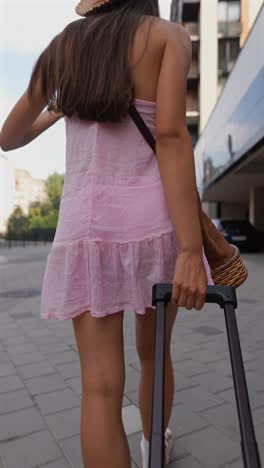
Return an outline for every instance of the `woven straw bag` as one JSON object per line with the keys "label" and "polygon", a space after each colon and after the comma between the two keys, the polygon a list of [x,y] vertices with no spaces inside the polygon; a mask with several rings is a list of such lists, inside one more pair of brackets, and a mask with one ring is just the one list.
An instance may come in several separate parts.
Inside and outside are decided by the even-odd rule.
{"label": "woven straw bag", "polygon": [[236,288],[245,282],[248,276],[248,272],[244,262],[240,254],[239,250],[236,246],[232,246],[234,247],[234,255],[226,263],[211,271],[213,281],[215,285],[227,285],[232,286]]}

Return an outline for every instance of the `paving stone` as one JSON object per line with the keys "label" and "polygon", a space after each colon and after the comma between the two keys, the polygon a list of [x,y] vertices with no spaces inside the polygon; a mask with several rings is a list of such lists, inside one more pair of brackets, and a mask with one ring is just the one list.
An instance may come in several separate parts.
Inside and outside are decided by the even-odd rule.
{"label": "paving stone", "polygon": [[126,348],[125,357],[125,362],[126,366],[130,364],[131,362],[135,362],[138,358],[138,356],[137,351],[135,345],[133,348],[129,349]]}
{"label": "paving stone", "polygon": [[138,407],[139,407],[138,396],[138,390],[131,392],[125,392],[125,394],[127,398],[130,403],[129,404],[133,403],[135,405]]}
{"label": "paving stone", "polygon": [[216,361],[208,362],[206,365],[208,371],[211,372],[213,372],[212,371],[216,373],[216,376],[222,376],[229,377],[232,373],[231,365],[230,360],[229,358],[224,358],[224,360],[221,356],[220,359]]}
{"label": "paving stone", "polygon": [[129,367],[131,367],[139,372],[141,371],[141,365],[139,360],[137,361],[135,361],[129,364]]}
{"label": "paving stone", "polygon": [[210,349],[210,353],[209,351],[207,345],[205,348],[201,349],[198,352],[197,350],[194,352],[192,356],[194,360],[199,362],[200,363],[205,364],[216,363],[216,367],[218,361],[221,360],[217,354],[214,350]]}
{"label": "paving stone", "polygon": [[[252,410],[256,409],[256,408],[264,406],[264,393],[260,392],[256,392],[249,390],[249,395],[250,405]],[[217,396],[223,399],[224,400],[229,402],[234,405],[236,404],[235,400],[235,396],[234,389],[229,389],[231,390],[225,390],[227,391],[217,393]]]}
{"label": "paving stone", "polygon": [[197,384],[209,391],[213,393],[215,393],[233,388],[233,381],[231,377],[227,377],[223,375],[219,374],[221,373],[216,374],[216,372],[212,372],[205,374],[196,376],[191,378],[191,382],[194,384]]}
{"label": "paving stone", "polygon": [[131,405],[131,401],[125,396],[123,396],[122,407],[130,406]]}
{"label": "paving stone", "polygon": [[0,394],[3,393],[8,392],[22,388],[24,388],[24,385],[21,379],[16,375],[12,375],[8,376],[0,377]]}
{"label": "paving stone", "polygon": [[142,462],[140,448],[140,442],[142,435],[142,429],[141,431],[127,436],[130,452],[132,458],[137,467],[142,467]]}
{"label": "paving stone", "polygon": [[194,331],[206,336],[213,336],[223,334],[223,331],[217,328],[212,326],[202,325],[192,329],[194,330]]}
{"label": "paving stone", "polygon": [[224,468],[242,468],[241,465],[241,459],[238,460],[230,464],[226,465],[226,467]]}
{"label": "paving stone", "polygon": [[81,373],[80,368],[80,364],[77,360],[76,362],[73,362],[65,364],[61,364],[56,366],[57,370],[59,371],[64,378],[70,378],[79,377]]}
{"label": "paving stone", "polygon": [[57,336],[62,338],[71,337],[72,340],[73,329],[72,331],[72,326],[73,325],[69,324],[66,329],[63,329],[63,327],[57,328],[56,333]]}
{"label": "paving stone", "polygon": [[1,334],[1,338],[2,336],[4,337],[6,332],[10,331],[8,330],[12,330],[19,331],[20,329],[20,328],[14,320],[13,322],[6,324],[2,324],[1,331],[0,329]]}
{"label": "paving stone", "polygon": [[173,408],[173,409],[169,423],[169,426],[173,432],[176,437],[180,437],[185,435],[196,431],[206,427],[210,424],[199,415],[190,410],[188,404],[180,404]]}
{"label": "paving stone", "polygon": [[10,362],[10,358],[8,354],[6,352],[2,351],[0,353],[0,363],[6,362]]}
{"label": "paving stone", "polygon": [[130,370],[127,372],[126,373],[125,389],[124,391],[125,393],[138,389],[139,384],[140,380],[140,374],[138,371],[134,370]]}
{"label": "paving stone", "polygon": [[6,349],[10,356],[11,355],[15,355],[25,353],[29,353],[27,352],[33,353],[37,351],[37,349],[34,344],[33,344],[29,342],[27,343],[19,344],[10,346],[6,346]]}
{"label": "paving stone", "polygon": [[129,435],[137,432],[141,430],[142,430],[142,424],[139,410],[135,405],[131,405],[122,408],[122,417],[125,430],[126,434]]}
{"label": "paving stone", "polygon": [[229,404],[225,404],[214,408],[208,409],[203,411],[198,414],[210,424],[223,431],[227,435],[232,436],[239,439],[240,435],[239,430],[239,422],[236,408]]}
{"label": "paving stone", "polygon": [[[140,443],[142,435],[142,431],[141,431],[139,432],[138,432],[128,436],[128,440],[130,451],[131,454],[134,462],[135,462],[136,466],[142,467],[142,461],[140,447]],[[174,446],[171,453],[171,463],[167,466],[169,467],[174,466],[173,464],[176,459],[178,461],[177,462],[184,457],[188,455],[188,451],[186,449],[183,445],[181,439],[176,439],[174,442]]]}
{"label": "paving stone", "polygon": [[193,379],[195,378],[192,378],[188,377],[178,370],[178,365],[176,364],[174,364],[173,369],[174,367],[174,371],[175,389],[177,393],[178,391],[190,388],[197,386],[197,384]]}
{"label": "paving stone", "polygon": [[199,411],[222,404],[222,399],[217,396],[212,394],[211,392],[207,391],[199,386],[187,389],[176,392],[177,401],[181,402],[185,404],[188,404],[191,410],[199,412]]}
{"label": "paving stone", "polygon": [[20,366],[18,369],[19,374],[25,379],[29,379],[33,377],[40,377],[41,375],[45,375],[54,374],[56,371],[48,361],[39,361],[41,362],[30,364],[25,365],[27,366]]}
{"label": "paving stone", "polygon": [[23,336],[18,336],[20,337],[11,337],[3,338],[2,341],[6,347],[7,344],[8,345],[28,343],[28,339],[27,338]]}
{"label": "paving stone", "polygon": [[39,330],[40,328],[40,322],[38,317],[28,320],[24,323],[25,322],[20,322],[20,326],[22,330],[23,329],[25,333],[29,333],[27,332],[34,330]]}
{"label": "paving stone", "polygon": [[225,465],[236,459],[240,456],[240,445],[238,442],[237,444],[230,440],[230,438],[226,436],[221,432],[217,431],[213,426],[208,426],[208,427],[192,433],[183,437],[182,442],[191,455],[200,462],[203,468],[217,468]]}
{"label": "paving stone", "polygon": [[38,349],[45,355],[47,355],[60,352],[66,352],[70,351],[70,350],[69,346],[61,342],[50,343],[40,344],[37,342],[38,345]]}
{"label": "paving stone", "polygon": [[74,351],[65,351],[61,352],[51,353],[47,355],[47,359],[54,365],[59,364],[69,363],[71,362],[78,361],[79,363],[79,358],[78,354]]}
{"label": "paving stone", "polygon": [[25,385],[28,389],[31,395],[37,395],[45,393],[48,393],[57,390],[64,389],[66,388],[66,384],[63,378],[58,374],[52,374],[54,375],[49,375],[48,378],[46,376],[42,376],[31,379],[29,379],[25,380]]}
{"label": "paving stone", "polygon": [[54,414],[46,416],[45,419],[49,428],[50,428],[56,439],[60,440],[62,439],[69,438],[76,435],[80,434],[80,408],[79,407],[68,410],[59,412]]}
{"label": "paving stone", "polygon": [[71,335],[64,337],[62,337],[62,341],[66,344],[70,346],[75,345],[76,345],[76,342],[74,334],[72,333]]}
{"label": "paving stone", "polygon": [[45,426],[43,419],[35,407],[23,410],[1,415],[0,436],[0,440],[3,441],[40,430],[46,427]]}
{"label": "paving stone", "polygon": [[255,429],[256,435],[256,437],[258,444],[260,455],[260,457],[263,464],[264,462],[264,442],[263,444],[264,438],[264,423],[263,423],[256,425]]}
{"label": "paving stone", "polygon": [[14,374],[15,372],[16,374],[16,369],[11,362],[3,362],[5,363],[0,363],[0,377]]}
{"label": "paving stone", "polygon": [[43,345],[54,344],[54,345],[59,344],[64,344],[66,347],[65,343],[53,333],[50,335],[48,335],[36,337],[31,337],[31,341],[37,344],[39,348],[39,345]]}
{"label": "paving stone", "polygon": [[0,329],[0,339],[2,338],[13,337],[17,337],[21,336],[21,330],[17,328],[13,329]]}
{"label": "paving stone", "polygon": [[17,366],[29,364],[42,361],[45,359],[43,355],[39,352],[37,351],[33,353],[32,352],[26,353],[19,355],[10,356],[10,358],[15,365]]}
{"label": "paving stone", "polygon": [[191,456],[188,456],[175,461],[174,461],[167,466],[170,468],[203,468],[202,464],[201,464]]}
{"label": "paving stone", "polygon": [[37,329],[30,330],[27,332],[27,336],[30,337],[34,338],[35,337],[41,337],[51,335],[53,335],[52,331],[51,331],[47,328],[41,328]]}
{"label": "paving stone", "polygon": [[[2,454],[6,468],[34,468],[57,459],[61,457],[61,451],[48,431],[41,431],[9,442],[2,445]],[[81,466],[80,464],[75,466],[77,467]]]}
{"label": "paving stone", "polygon": [[80,403],[80,400],[73,391],[69,389],[58,391],[36,396],[35,399],[41,410],[42,414],[46,415],[75,407],[79,407]]}
{"label": "paving stone", "polygon": [[183,361],[180,367],[179,368],[180,371],[188,377],[191,377],[199,375],[208,373],[210,372],[210,368],[208,364],[204,364],[196,362],[195,363],[193,359],[188,359],[190,360]]}
{"label": "paving stone", "polygon": [[27,391],[23,389],[19,390],[6,393],[0,395],[0,414],[8,413],[14,411],[18,411],[16,410],[22,409],[33,406],[34,404],[29,395]]}
{"label": "paving stone", "polygon": [[65,439],[61,441],[61,445],[64,453],[66,457],[70,462],[72,466],[78,468],[83,466],[82,464],[82,460],[80,443],[80,439],[79,435],[71,438]]}
{"label": "paving stone", "polygon": [[264,406],[262,407],[260,407],[254,410],[252,410],[253,421],[255,425],[257,425],[263,423],[264,423]]}
{"label": "paving stone", "polygon": [[246,377],[247,383],[249,388],[255,391],[263,391],[264,393],[264,375],[262,374],[250,371],[247,371],[246,373]]}
{"label": "paving stone", "polygon": [[69,468],[70,466],[66,460],[60,459],[61,460],[56,460],[53,462],[43,465],[41,465],[41,468]]}
{"label": "paving stone", "polygon": [[70,387],[78,396],[81,396],[82,394],[82,390],[81,379],[80,377],[76,377],[72,379],[68,379],[65,381],[66,385]]}

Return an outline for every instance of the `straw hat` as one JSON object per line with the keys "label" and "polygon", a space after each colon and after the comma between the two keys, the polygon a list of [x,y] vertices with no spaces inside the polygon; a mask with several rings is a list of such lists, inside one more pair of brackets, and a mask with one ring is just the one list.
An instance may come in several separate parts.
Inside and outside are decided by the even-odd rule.
{"label": "straw hat", "polygon": [[75,9],[76,13],[81,16],[85,16],[86,14],[103,6],[111,3],[112,0],[81,0]]}

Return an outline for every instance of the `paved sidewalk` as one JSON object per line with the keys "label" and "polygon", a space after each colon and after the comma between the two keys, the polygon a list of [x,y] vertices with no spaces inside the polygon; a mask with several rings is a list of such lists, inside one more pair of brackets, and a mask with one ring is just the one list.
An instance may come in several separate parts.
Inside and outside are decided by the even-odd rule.
{"label": "paved sidewalk", "polygon": [[[50,245],[7,248],[0,248],[0,468],[82,468],[79,439],[80,395],[81,391],[79,362],[71,322],[44,321],[39,318],[41,284]],[[170,426],[176,438],[176,443],[170,468],[242,468],[240,440],[223,312],[214,304],[200,312],[181,309],[176,321],[172,341],[172,356],[175,373],[175,384],[176,390]],[[264,328],[263,255],[246,255],[251,278],[238,290],[239,306],[237,316],[255,426],[261,454],[264,463]],[[124,324],[126,367],[126,383],[123,404],[123,419],[130,446],[133,468],[141,467],[139,446],[142,428],[138,406],[137,392],[140,375],[140,367],[135,348],[135,334],[134,313],[126,310]]]}

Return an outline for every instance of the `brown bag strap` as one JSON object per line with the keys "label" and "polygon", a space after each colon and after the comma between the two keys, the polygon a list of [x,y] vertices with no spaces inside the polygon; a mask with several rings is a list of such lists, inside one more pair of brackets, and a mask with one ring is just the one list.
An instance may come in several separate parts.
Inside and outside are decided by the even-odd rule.
{"label": "brown bag strap", "polygon": [[149,145],[155,154],[156,152],[156,141],[152,133],[146,124],[144,120],[134,105],[130,101],[130,106],[128,112],[137,127],[143,136],[146,141]]}

